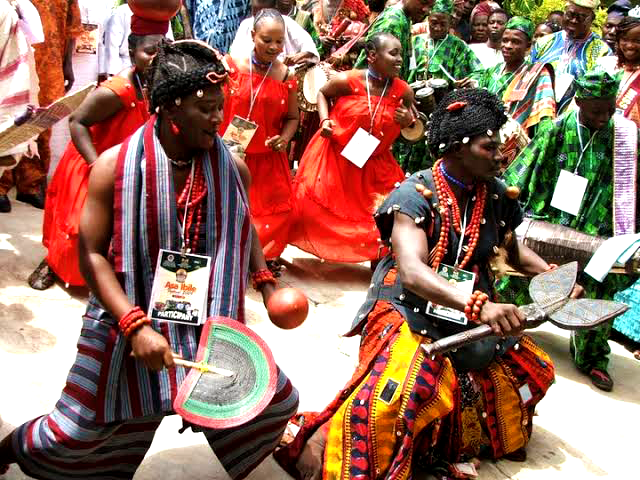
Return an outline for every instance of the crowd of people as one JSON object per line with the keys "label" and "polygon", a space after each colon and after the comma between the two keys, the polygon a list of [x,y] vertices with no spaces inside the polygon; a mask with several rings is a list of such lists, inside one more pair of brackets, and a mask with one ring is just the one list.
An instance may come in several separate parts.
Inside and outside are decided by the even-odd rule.
{"label": "crowd of people", "polygon": [[[523,332],[526,318],[518,307],[530,303],[527,278],[556,269],[517,238],[516,230],[526,217],[605,238],[638,232],[638,157],[640,117],[640,8],[621,0],[610,5],[600,33],[593,27],[601,0],[572,0],[538,24],[491,1],[457,0],[314,0],[185,0],[172,19],[148,18],[121,0],[101,9],[97,26],[85,21],[83,0],[0,0],[0,130],[9,127],[28,105],[47,106],[73,88],[76,45],[97,54],[96,87],[68,119],[70,141],[51,172],[50,132],[0,155],[0,217],[11,212],[10,189],[16,188],[16,200],[43,210],[43,243],[48,253],[28,279],[30,287],[42,291],[57,282],[91,289],[76,358],[60,400],[51,413],[23,424],[0,442],[0,474],[16,461],[25,473],[37,478],[131,478],[142,461],[162,417],[173,412],[173,400],[187,370],[174,364],[173,353],[194,361],[202,332],[198,327],[146,318],[160,250],[208,256],[212,263],[206,316],[225,316],[244,323],[244,296],[249,278],[267,305],[274,292],[283,250],[291,244],[327,262],[371,263],[372,284],[348,334],[361,336],[359,363],[351,379],[324,411],[297,414],[298,392],[280,368],[274,400],[252,421],[232,429],[203,431],[230,477],[243,479],[270,453],[294,478],[408,478],[419,467],[443,477],[465,478],[462,467],[475,469],[482,458],[524,461],[536,407],[554,381],[553,360]],[[572,332],[569,350],[575,365],[599,389],[610,392],[615,384],[608,370],[611,336],[627,344],[640,361],[640,282],[634,273],[608,275],[601,283],[581,272],[570,296],[621,300],[632,310],[596,328]],[[490,325],[495,336],[444,356],[426,357],[420,346],[480,324]],[[494,263],[501,254],[520,276],[501,275]],[[280,442],[290,419],[301,427],[296,437]]]}

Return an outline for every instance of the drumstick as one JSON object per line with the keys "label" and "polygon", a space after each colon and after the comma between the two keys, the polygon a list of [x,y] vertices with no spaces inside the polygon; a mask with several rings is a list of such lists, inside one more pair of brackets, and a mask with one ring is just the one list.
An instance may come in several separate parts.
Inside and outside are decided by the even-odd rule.
{"label": "drumstick", "polygon": [[444,67],[441,63],[440,66],[440,68],[443,72],[451,81],[455,83],[456,81],[457,80],[453,77],[451,75]]}
{"label": "drumstick", "polygon": [[235,374],[234,372],[226,369],[215,367],[204,362],[200,362],[198,363],[186,360],[183,359],[175,354],[173,354],[174,362],[175,364],[191,368],[195,368],[199,370],[204,373],[212,373],[227,377],[231,377]]}

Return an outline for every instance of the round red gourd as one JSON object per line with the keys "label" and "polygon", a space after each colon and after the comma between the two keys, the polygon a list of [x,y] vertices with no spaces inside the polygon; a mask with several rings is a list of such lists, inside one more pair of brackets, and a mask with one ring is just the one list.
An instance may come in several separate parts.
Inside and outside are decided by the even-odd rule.
{"label": "round red gourd", "polygon": [[303,292],[295,288],[284,288],[276,290],[267,303],[267,310],[270,320],[277,326],[283,329],[292,329],[297,327],[303,323],[307,317],[309,307],[307,298]]}
{"label": "round red gourd", "polygon": [[173,18],[179,10],[181,6],[181,0],[129,0],[128,3],[133,13],[138,16],[145,19],[155,21],[167,21]]}

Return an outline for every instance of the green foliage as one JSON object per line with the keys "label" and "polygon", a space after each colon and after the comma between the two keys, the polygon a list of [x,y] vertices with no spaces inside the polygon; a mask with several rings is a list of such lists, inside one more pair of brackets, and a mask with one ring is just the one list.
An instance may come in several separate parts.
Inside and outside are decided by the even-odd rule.
{"label": "green foliage", "polygon": [[[555,10],[564,11],[566,0],[506,0],[503,4],[504,8],[512,15],[518,15],[526,17],[532,20],[536,25],[545,22],[547,17],[550,12]],[[592,26],[593,31],[600,34],[601,28],[605,21],[607,16],[606,9],[600,8],[596,13],[596,17]]]}

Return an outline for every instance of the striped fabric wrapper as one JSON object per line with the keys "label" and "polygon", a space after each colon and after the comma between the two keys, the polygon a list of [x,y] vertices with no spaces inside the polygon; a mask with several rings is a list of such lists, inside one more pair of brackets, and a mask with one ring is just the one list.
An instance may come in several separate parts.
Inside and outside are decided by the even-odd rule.
{"label": "striped fabric wrapper", "polygon": [[636,217],[636,199],[637,157],[638,153],[637,146],[638,129],[635,123],[620,115],[614,115],[614,146],[613,150],[614,164],[613,222],[614,236],[635,233]]}
{"label": "striped fabric wrapper", "polygon": [[[83,322],[76,360],[70,371],[61,397],[52,413],[24,424],[12,436],[14,450],[22,470],[34,478],[59,479],[130,479],[147,452],[162,416],[173,413],[173,400],[187,373],[182,366],[153,373],[129,355],[130,349],[114,318],[91,296]],[[180,233],[169,161],[153,132],[157,118],[153,117],[123,144],[116,167],[114,233],[112,244],[112,259],[129,299],[146,310],[159,248],[177,249]],[[247,199],[238,169],[226,148],[217,138],[217,163],[207,154],[202,160],[208,189],[206,254],[212,257],[209,315],[229,316],[242,322],[251,240],[251,225]],[[284,373],[279,370],[276,392],[269,406],[249,423],[230,429],[205,431],[205,435],[218,458],[233,479],[243,478],[276,447],[289,419],[297,410],[298,393]],[[200,332],[195,326],[155,321],[151,326],[167,338],[173,351],[188,360],[195,360]]]}

